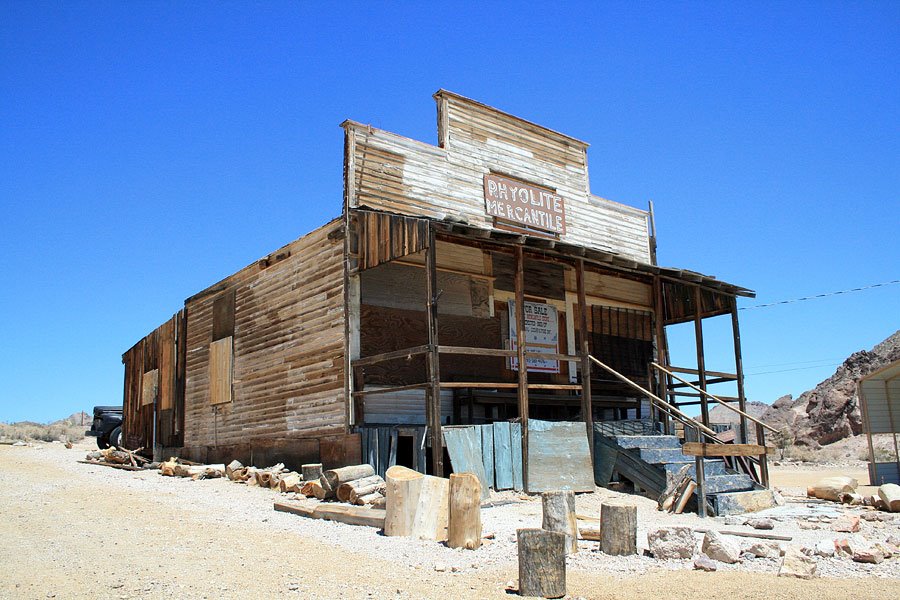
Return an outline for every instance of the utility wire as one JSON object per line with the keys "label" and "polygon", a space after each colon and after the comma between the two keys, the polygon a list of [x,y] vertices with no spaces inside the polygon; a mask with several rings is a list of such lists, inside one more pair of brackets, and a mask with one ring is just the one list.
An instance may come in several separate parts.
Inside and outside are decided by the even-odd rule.
{"label": "utility wire", "polygon": [[751,373],[748,373],[743,376],[747,377],[759,375],[779,373],[813,369],[826,368],[834,367],[839,365],[843,363],[834,363],[830,364],[827,364],[811,366],[786,369]]}
{"label": "utility wire", "polygon": [[895,280],[884,282],[856,288],[831,292],[804,297],[757,305],[746,307],[740,307],[739,310],[748,310],[775,306],[823,298],[838,295],[858,292],[900,283],[900,280]]}

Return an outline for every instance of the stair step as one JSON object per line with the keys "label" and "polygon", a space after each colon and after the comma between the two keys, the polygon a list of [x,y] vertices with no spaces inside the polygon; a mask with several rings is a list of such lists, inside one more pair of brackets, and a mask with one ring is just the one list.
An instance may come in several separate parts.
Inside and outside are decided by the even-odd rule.
{"label": "stair step", "polygon": [[638,448],[643,449],[676,449],[680,451],[681,444],[679,439],[675,436],[657,435],[616,435],[614,438],[617,444],[624,449],[634,449]]}
{"label": "stair step", "polygon": [[726,475],[718,475],[706,477],[705,482],[706,494],[714,494],[754,490],[755,486],[754,482],[751,477],[745,474],[728,474]]}
{"label": "stair step", "polygon": [[[707,478],[714,476],[734,474],[726,466],[723,460],[711,459],[706,459],[704,462],[704,473]],[[668,463],[662,465],[666,472],[675,476],[685,463]],[[689,477],[696,477],[696,468],[692,461],[688,473]]]}
{"label": "stair step", "polygon": [[759,511],[776,506],[775,498],[772,490],[765,489],[761,490],[743,491],[736,492],[713,494],[708,496],[713,505],[716,516],[722,516]]}
{"label": "stair step", "polygon": [[671,463],[678,463],[682,464],[695,462],[695,458],[691,456],[685,456],[682,452],[680,448],[641,448],[639,451],[641,459],[650,464],[654,464],[659,465]]}

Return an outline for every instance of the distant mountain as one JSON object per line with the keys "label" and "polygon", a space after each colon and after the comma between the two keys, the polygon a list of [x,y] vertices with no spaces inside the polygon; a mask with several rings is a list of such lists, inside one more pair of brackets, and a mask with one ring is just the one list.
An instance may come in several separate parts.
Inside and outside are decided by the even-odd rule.
{"label": "distant mountain", "polygon": [[900,329],[869,351],[864,350],[854,353],[842,363],[831,377],[820,383],[813,389],[803,393],[795,401],[790,394],[779,398],[763,414],[760,420],[776,428],[787,426],[793,430],[796,444],[814,447],[826,445],[862,432],[862,421],[857,394],[857,383],[859,379],[895,361],[900,359]]}

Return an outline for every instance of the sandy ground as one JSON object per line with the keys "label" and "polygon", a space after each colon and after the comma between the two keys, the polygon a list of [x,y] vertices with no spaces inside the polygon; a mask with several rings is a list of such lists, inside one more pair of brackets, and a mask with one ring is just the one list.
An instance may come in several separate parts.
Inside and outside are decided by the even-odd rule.
{"label": "sandy ground", "polygon": [[[517,581],[515,550],[509,534],[517,527],[539,525],[540,503],[508,494],[483,511],[486,532],[495,531],[497,540],[475,552],[452,550],[435,543],[383,537],[369,528],[314,521],[271,510],[275,493],[219,480],[196,482],[159,477],[155,472],[134,473],[78,463],[91,443],[86,441],[71,451],[52,443],[39,448],[0,446],[0,566],[0,598],[260,598],[277,597],[320,598],[511,598],[506,588]],[[900,598],[900,561],[894,559],[872,569],[857,570],[854,563],[822,569],[842,574],[841,578],[823,577],[807,581],[775,577],[777,564],[756,560],[731,570],[722,567],[716,574],[692,571],[689,561],[658,561],[645,557],[613,558],[596,551],[596,545],[587,543],[569,562],[568,589],[570,597],[630,599],[691,598]],[[578,512],[594,510],[603,494],[580,494]],[[641,502],[638,522],[662,518]],[[677,522],[699,526],[697,517],[682,514]],[[701,524],[724,525],[714,518]]]}

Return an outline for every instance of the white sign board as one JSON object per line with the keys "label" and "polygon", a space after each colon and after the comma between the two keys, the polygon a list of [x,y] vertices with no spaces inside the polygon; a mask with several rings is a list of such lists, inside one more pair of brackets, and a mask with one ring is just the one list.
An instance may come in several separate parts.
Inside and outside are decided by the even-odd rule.
{"label": "white sign board", "polygon": [[[531,372],[560,373],[559,361],[541,358],[535,354],[559,354],[558,346],[559,338],[557,309],[553,305],[525,301],[523,306],[525,321],[524,330],[526,346],[526,351],[529,355],[526,359],[527,370]],[[515,300],[509,300],[510,349],[517,350],[517,330]],[[514,370],[518,370],[518,358],[512,358],[510,367]]]}

